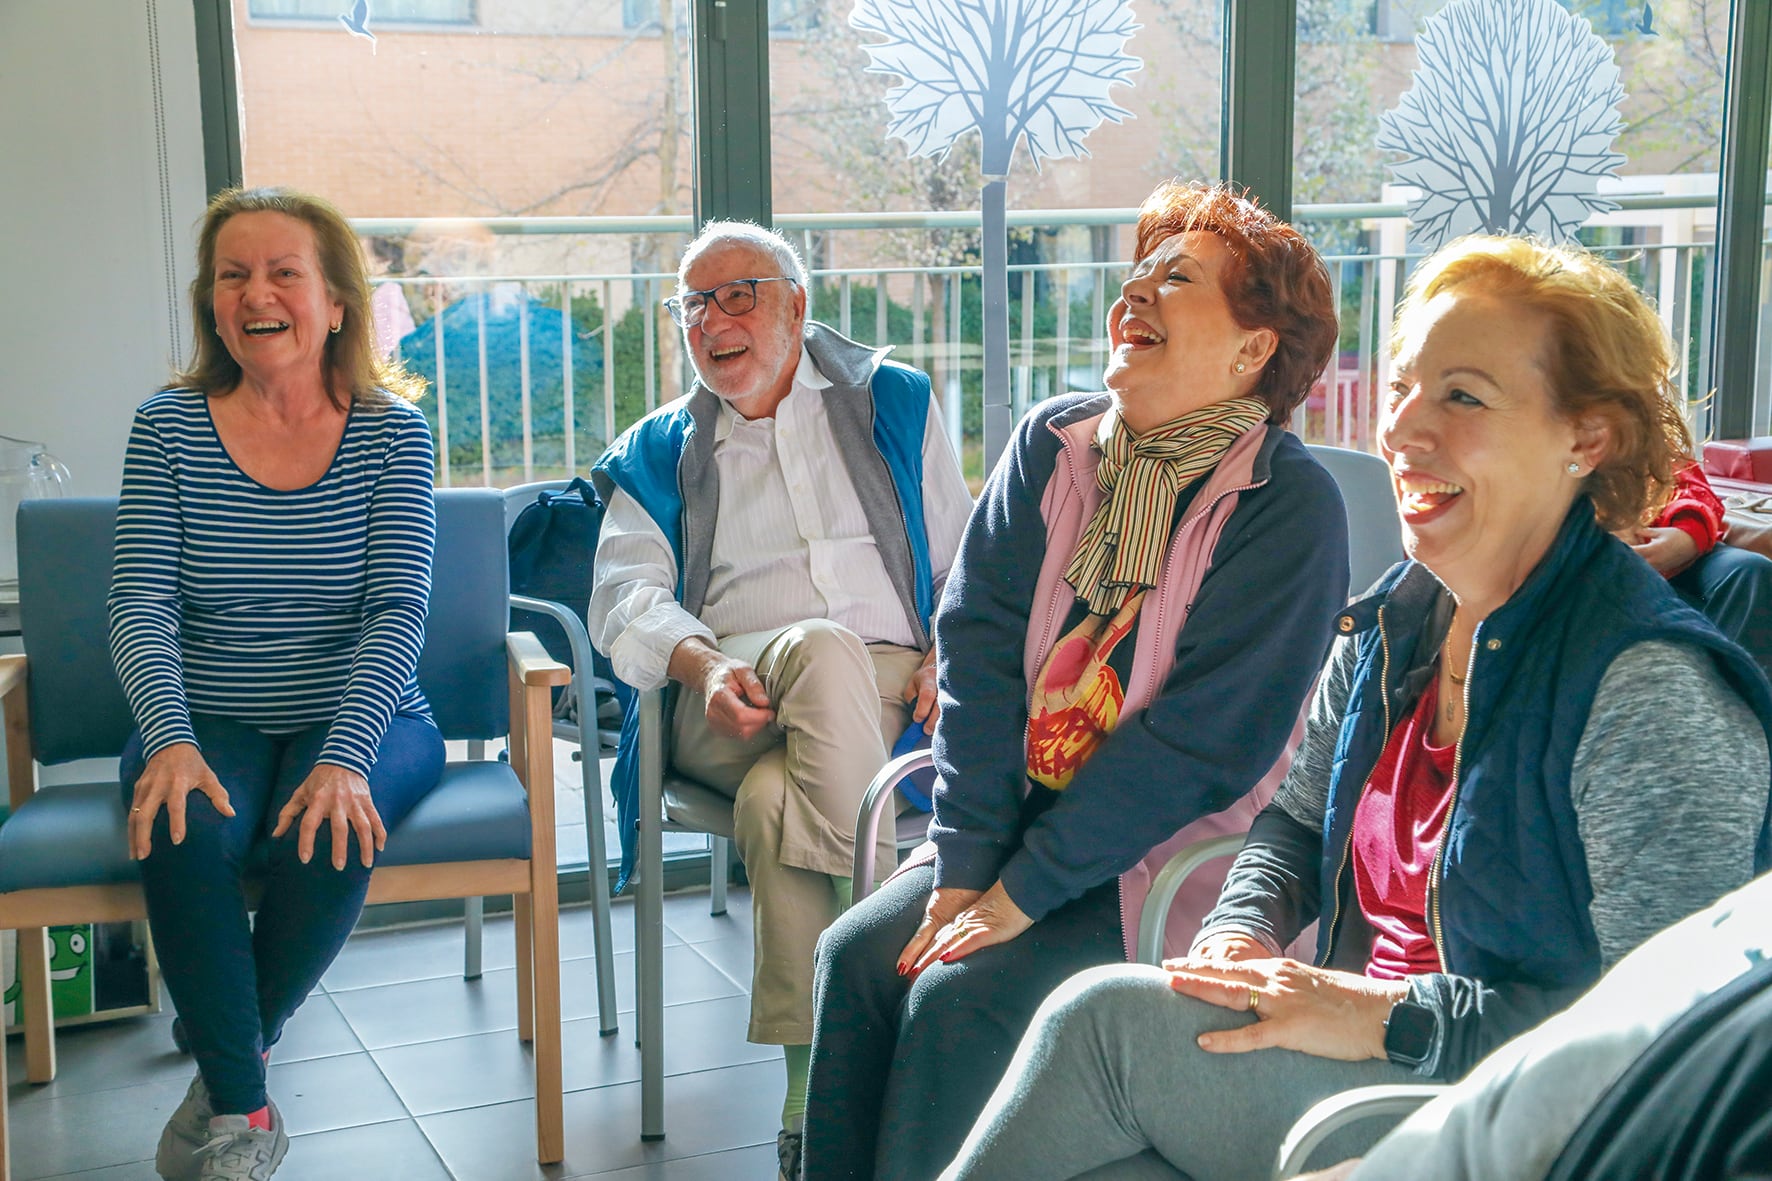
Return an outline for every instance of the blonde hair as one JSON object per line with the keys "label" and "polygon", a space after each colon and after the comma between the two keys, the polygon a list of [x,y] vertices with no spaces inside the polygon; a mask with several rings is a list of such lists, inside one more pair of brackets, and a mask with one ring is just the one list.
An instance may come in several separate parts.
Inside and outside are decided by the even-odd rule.
{"label": "blonde hair", "polygon": [[1602,525],[1613,530],[1640,524],[1648,510],[1663,504],[1674,483],[1674,470],[1691,455],[1691,439],[1674,386],[1675,358],[1667,333],[1647,299],[1614,266],[1578,247],[1553,245],[1520,237],[1473,235],[1452,242],[1416,267],[1398,311],[1392,341],[1393,355],[1403,345],[1403,322],[1439,294],[1467,286],[1534,312],[1549,326],[1548,354],[1538,359],[1547,377],[1555,411],[1567,421],[1600,420],[1611,429],[1606,456],[1582,482]]}
{"label": "blonde hair", "polygon": [[352,403],[375,402],[390,395],[414,402],[425,393],[426,380],[405,370],[399,362],[382,359],[375,346],[370,313],[370,296],[360,242],[342,214],[329,203],[315,196],[279,186],[225,189],[210,201],[199,230],[197,271],[190,287],[194,329],[194,352],[191,364],[176,372],[167,388],[196,388],[212,395],[225,395],[237,385],[243,372],[218,335],[214,313],[216,243],[223,224],[240,213],[277,212],[305,223],[313,232],[319,265],[331,298],[345,307],[340,330],[327,338],[324,357],[329,396],[338,404],[341,393]]}

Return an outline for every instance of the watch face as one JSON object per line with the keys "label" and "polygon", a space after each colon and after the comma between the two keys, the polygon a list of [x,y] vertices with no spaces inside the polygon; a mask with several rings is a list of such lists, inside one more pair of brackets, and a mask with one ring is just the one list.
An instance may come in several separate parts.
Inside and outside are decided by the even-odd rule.
{"label": "watch face", "polygon": [[1387,1057],[1394,1063],[1412,1067],[1420,1066],[1426,1061],[1434,1046],[1438,1030],[1437,1016],[1432,1009],[1404,1000],[1394,1005],[1387,1020],[1384,1044]]}

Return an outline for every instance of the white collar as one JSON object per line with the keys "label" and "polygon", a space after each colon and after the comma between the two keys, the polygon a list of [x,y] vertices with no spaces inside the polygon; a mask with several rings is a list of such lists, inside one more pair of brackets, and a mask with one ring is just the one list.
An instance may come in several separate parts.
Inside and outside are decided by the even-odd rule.
{"label": "white collar", "polygon": [[[799,389],[822,390],[831,387],[833,383],[822,374],[803,344],[788,397],[792,397]],[[714,438],[716,443],[723,441],[730,436],[739,416],[730,402],[716,396],[719,406]]]}

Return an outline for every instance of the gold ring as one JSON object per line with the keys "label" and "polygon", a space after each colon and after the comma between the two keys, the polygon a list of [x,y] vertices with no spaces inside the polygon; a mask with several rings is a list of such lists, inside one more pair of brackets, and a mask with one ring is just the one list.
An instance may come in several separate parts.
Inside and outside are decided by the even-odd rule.
{"label": "gold ring", "polygon": [[1260,994],[1255,986],[1250,986],[1247,1010],[1253,1013],[1259,1013]]}
{"label": "gold ring", "polygon": [[133,813],[137,813],[142,809],[138,806],[132,806],[131,811]]}

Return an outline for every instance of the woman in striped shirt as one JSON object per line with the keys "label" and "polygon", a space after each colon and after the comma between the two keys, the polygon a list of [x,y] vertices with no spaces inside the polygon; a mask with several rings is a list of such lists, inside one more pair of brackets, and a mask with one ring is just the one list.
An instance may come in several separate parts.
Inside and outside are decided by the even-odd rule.
{"label": "woman in striped shirt", "polygon": [[[376,357],[361,250],[347,222],[325,202],[284,189],[229,190],[212,201],[202,226],[192,302],[197,329],[195,363],[138,410],[126,453],[110,604],[112,654],[138,726],[121,760],[132,857],[139,862],[160,965],[200,1070],[160,1139],[156,1165],[164,1178],[268,1178],[287,1149],[287,1135],[265,1092],[266,1054],[353,929],[384,834],[438,781],[444,746],[415,678],[424,632],[434,537],[433,454],[427,425],[412,403],[423,383]],[[263,870],[264,892],[252,924],[243,879],[247,869]]]}

